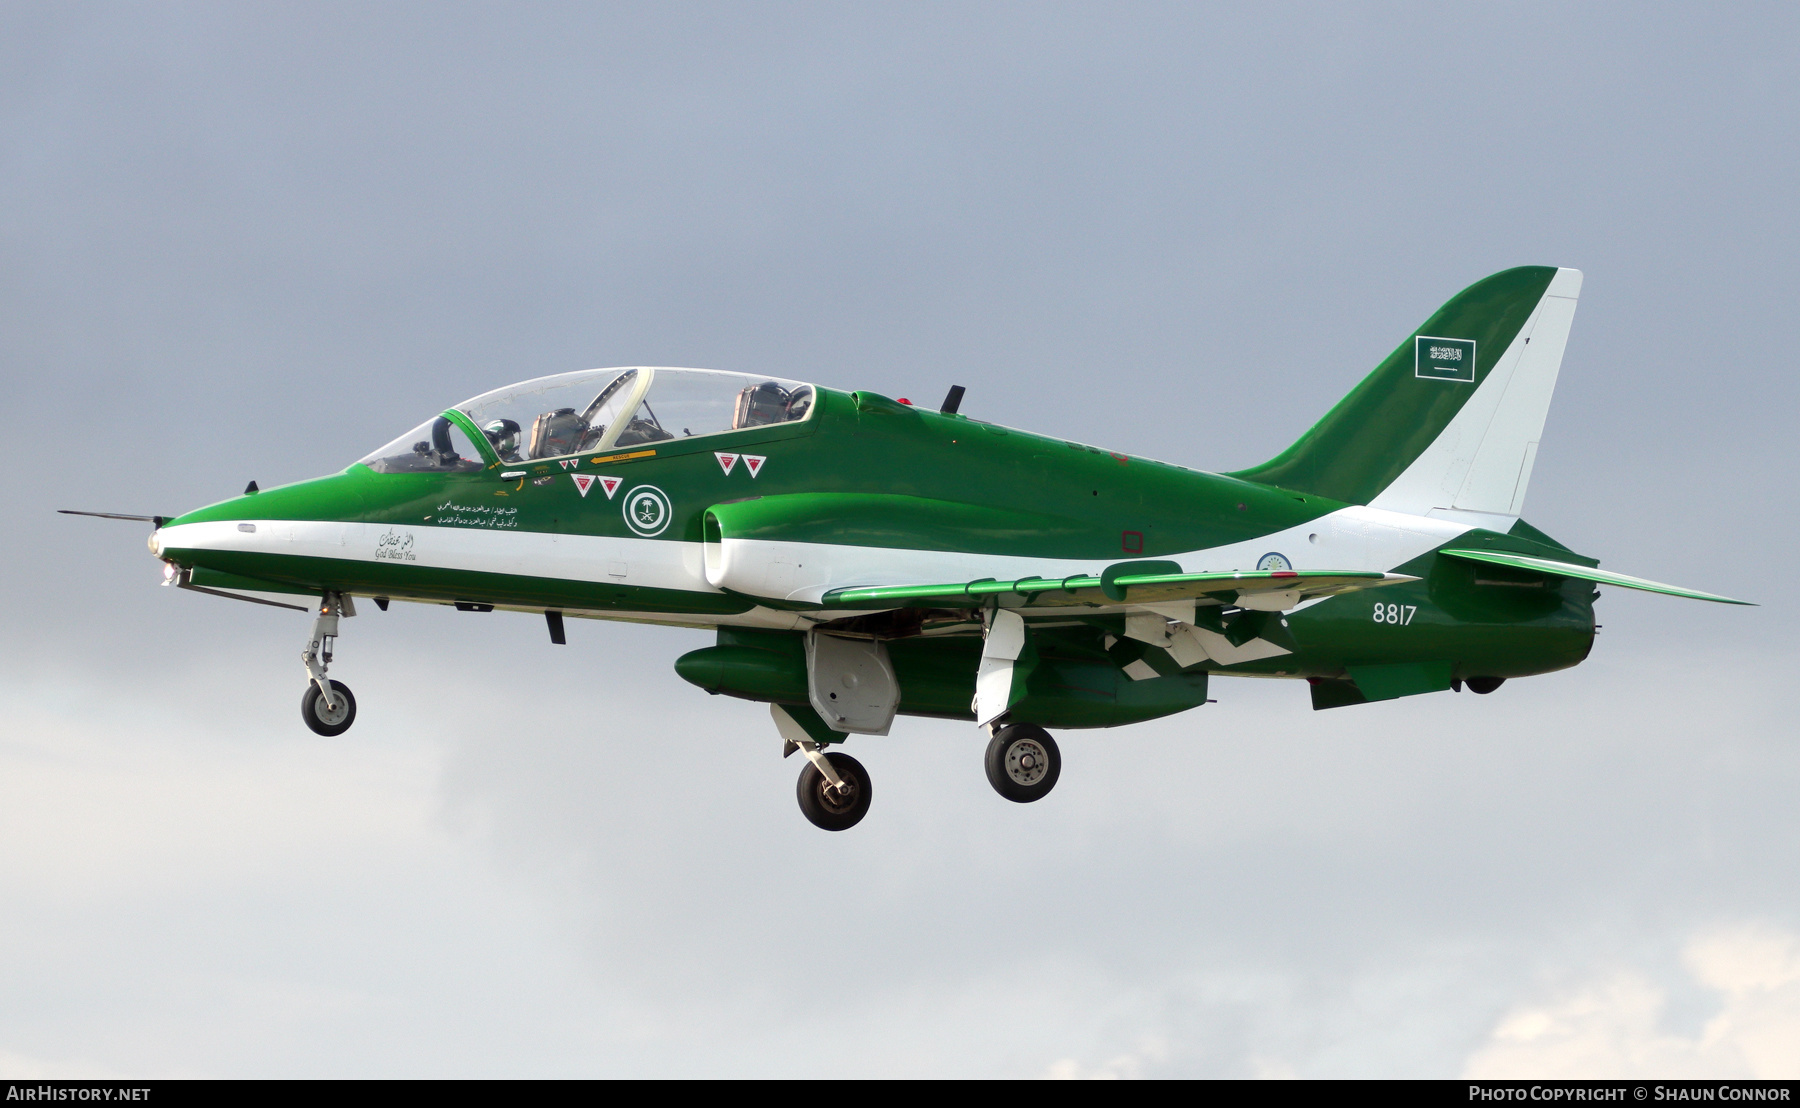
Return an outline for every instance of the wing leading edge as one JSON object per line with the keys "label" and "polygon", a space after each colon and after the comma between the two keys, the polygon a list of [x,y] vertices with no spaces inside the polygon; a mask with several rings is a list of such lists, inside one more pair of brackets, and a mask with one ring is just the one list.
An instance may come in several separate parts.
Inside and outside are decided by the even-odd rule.
{"label": "wing leading edge", "polygon": [[1027,577],[1008,581],[985,579],[964,583],[839,588],[826,593],[820,603],[826,608],[857,609],[904,607],[963,607],[990,597],[1014,594],[1023,595],[1028,606],[1056,607],[1162,603],[1184,600],[1283,611],[1302,602],[1342,593],[1418,580],[1413,576],[1375,571],[1313,571],[1271,570],[1192,573],[1153,572],[1073,576],[1064,578]]}

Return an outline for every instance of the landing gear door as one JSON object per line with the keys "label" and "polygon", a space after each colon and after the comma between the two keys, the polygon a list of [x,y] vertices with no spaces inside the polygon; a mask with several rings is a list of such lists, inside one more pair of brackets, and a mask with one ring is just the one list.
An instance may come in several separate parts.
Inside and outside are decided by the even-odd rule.
{"label": "landing gear door", "polygon": [[809,701],[831,728],[853,733],[887,735],[899,703],[899,686],[884,643],[878,640],[844,638],[812,631],[806,637]]}

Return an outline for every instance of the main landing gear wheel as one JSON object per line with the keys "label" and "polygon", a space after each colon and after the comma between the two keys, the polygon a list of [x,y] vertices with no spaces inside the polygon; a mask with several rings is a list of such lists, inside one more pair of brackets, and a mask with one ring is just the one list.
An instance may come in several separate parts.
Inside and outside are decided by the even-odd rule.
{"label": "main landing gear wheel", "polygon": [[987,747],[985,762],[987,776],[994,789],[1004,798],[1019,803],[1028,803],[1041,799],[1052,790],[1060,775],[1060,751],[1050,735],[1042,729],[1031,725],[1010,725],[997,732]]}
{"label": "main landing gear wheel", "polygon": [[832,752],[823,755],[843,783],[842,789],[833,786],[815,765],[808,763],[802,770],[798,781],[797,792],[799,805],[806,818],[821,829],[832,831],[846,830],[858,823],[868,811],[872,795],[869,776],[861,764],[847,754]]}
{"label": "main landing gear wheel", "polygon": [[348,730],[354,721],[356,713],[356,702],[348,687],[334,679],[330,683],[336,707],[328,706],[317,684],[309,684],[303,696],[301,708],[303,718],[308,727],[319,735],[330,737],[339,735]]}

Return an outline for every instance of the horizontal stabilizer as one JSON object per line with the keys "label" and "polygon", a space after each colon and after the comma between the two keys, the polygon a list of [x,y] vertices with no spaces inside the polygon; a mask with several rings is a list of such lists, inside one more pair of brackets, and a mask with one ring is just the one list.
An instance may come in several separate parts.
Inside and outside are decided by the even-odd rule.
{"label": "horizontal stabilizer", "polygon": [[1025,597],[1027,606],[1050,607],[1128,605],[1193,600],[1205,603],[1261,607],[1258,596],[1271,602],[1269,610],[1283,610],[1301,602],[1353,591],[1418,580],[1408,575],[1370,571],[1286,571],[1143,573],[1106,577],[1083,575],[1053,579],[1030,577],[1008,581],[986,579],[965,583],[842,588],[826,593],[821,602],[827,608],[872,609],[899,607],[969,607],[988,597],[1015,594]]}
{"label": "horizontal stabilizer", "polygon": [[1751,603],[1717,595],[1565,562],[1531,556],[1486,550],[1446,550],[1439,551],[1444,556],[1520,569],[1675,596],[1732,604],[1755,606]]}

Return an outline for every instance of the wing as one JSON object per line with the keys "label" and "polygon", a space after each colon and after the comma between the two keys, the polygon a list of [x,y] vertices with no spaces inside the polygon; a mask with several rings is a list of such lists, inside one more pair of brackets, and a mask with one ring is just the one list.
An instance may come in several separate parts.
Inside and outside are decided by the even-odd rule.
{"label": "wing", "polygon": [[1460,550],[1447,549],[1439,551],[1444,556],[1520,569],[1675,596],[1732,604],[1755,606],[1751,603],[1717,595],[1565,562],[1525,555],[1485,550]]}
{"label": "wing", "polygon": [[971,607],[988,597],[1016,593],[1034,607],[1109,606],[1194,600],[1204,604],[1227,604],[1267,610],[1285,610],[1302,602],[1358,590],[1418,580],[1413,576],[1375,571],[1268,571],[1185,573],[1144,573],[1105,577],[1085,575],[1054,579],[1031,577],[1008,581],[988,579],[962,583],[838,588],[825,594],[821,602],[825,608],[874,609],[901,607]]}

